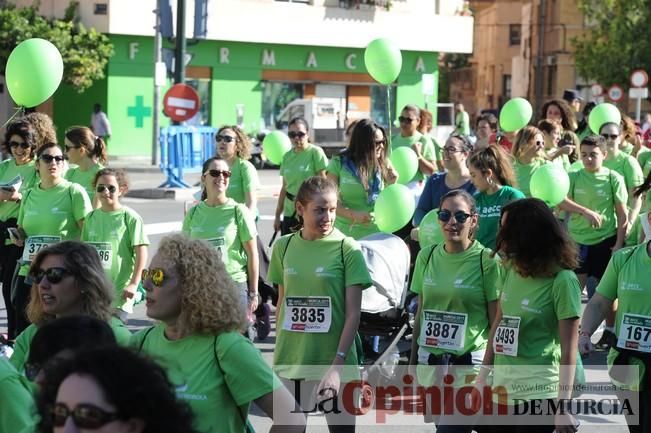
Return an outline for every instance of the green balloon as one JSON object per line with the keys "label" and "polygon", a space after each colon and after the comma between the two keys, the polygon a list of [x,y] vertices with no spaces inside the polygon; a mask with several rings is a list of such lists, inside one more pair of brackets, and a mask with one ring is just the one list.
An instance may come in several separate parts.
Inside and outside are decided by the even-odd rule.
{"label": "green balloon", "polygon": [[530,186],[531,195],[536,198],[541,199],[551,207],[556,206],[565,199],[568,193],[570,185],[569,177],[565,170],[559,166],[550,163],[542,166],[535,170],[531,177]]}
{"label": "green balloon", "polygon": [[388,186],[381,191],[375,203],[374,211],[375,221],[380,231],[387,233],[393,233],[405,226],[409,222],[413,215],[416,206],[413,194],[406,185],[394,184]]}
{"label": "green balloon", "polygon": [[291,141],[287,135],[280,131],[273,131],[265,136],[263,143],[263,149],[266,156],[273,164],[280,165],[285,154],[287,152],[291,149]]}
{"label": "green balloon", "polygon": [[584,168],[584,165],[582,161],[580,160],[578,160],[576,161],[570,165],[569,169],[569,173],[571,173],[579,171]]}
{"label": "green balloon", "polygon": [[411,148],[404,146],[394,149],[391,153],[390,160],[393,166],[399,175],[398,180],[399,183],[405,185],[411,181],[415,175],[418,169],[418,158],[415,152]]}
{"label": "green balloon", "polygon": [[389,39],[379,38],[369,43],[365,50],[364,57],[365,65],[368,72],[379,83],[387,85],[393,82],[398,76],[400,72],[402,64],[402,57],[401,52]]}
{"label": "green balloon", "polygon": [[445,241],[438,219],[438,209],[433,209],[424,216],[419,225],[419,242],[422,249],[428,246],[441,243]]}
{"label": "green balloon", "polygon": [[612,104],[608,103],[600,103],[589,113],[588,122],[590,128],[594,134],[599,134],[603,124],[612,122],[620,126],[621,118],[621,114],[618,108]]}
{"label": "green balloon", "polygon": [[511,99],[504,105],[500,111],[499,119],[500,127],[504,132],[513,132],[522,128],[528,124],[532,117],[533,111],[531,104],[526,99],[518,97]]}
{"label": "green balloon", "polygon": [[42,103],[52,96],[57,89],[61,81],[63,73],[63,63],[60,52],[51,42],[43,39],[33,38],[22,42],[14,48],[7,61],[5,77],[7,88],[12,98],[18,106],[29,107],[34,107]]}

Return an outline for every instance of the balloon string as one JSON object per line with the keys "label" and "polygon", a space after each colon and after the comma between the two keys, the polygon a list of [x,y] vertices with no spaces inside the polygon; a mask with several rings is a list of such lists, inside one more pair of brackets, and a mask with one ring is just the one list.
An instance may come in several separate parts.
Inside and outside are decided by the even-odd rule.
{"label": "balloon string", "polygon": [[17,107],[15,112],[1,127],[0,125],[0,129],[4,128],[15,118],[16,118],[19,114],[24,112],[24,107]]}
{"label": "balloon string", "polygon": [[387,140],[388,138],[387,154],[391,154],[391,145],[392,129],[391,110],[390,105],[391,99],[390,84],[388,84],[386,89],[387,93],[386,102],[386,106],[388,122],[388,135]]}

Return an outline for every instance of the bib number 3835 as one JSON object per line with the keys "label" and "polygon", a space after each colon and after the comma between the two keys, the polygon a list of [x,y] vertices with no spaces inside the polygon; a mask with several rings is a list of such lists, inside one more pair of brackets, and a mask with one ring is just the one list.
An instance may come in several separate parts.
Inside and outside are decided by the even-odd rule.
{"label": "bib number 3835", "polygon": [[520,321],[521,317],[511,316],[503,316],[497,329],[494,338],[493,344],[494,352],[498,354],[510,356],[517,356],[518,352],[518,341]]}
{"label": "bib number 3835", "polygon": [[617,346],[624,349],[635,350],[648,353],[651,353],[651,317],[628,314],[624,314],[619,330],[618,342]]}
{"label": "bib number 3835", "polygon": [[464,345],[465,335],[465,330],[467,322],[467,314],[454,313],[432,310],[423,310],[423,323],[421,331],[421,340],[423,346],[443,349],[456,350],[462,349]]}
{"label": "bib number 3835", "polygon": [[283,329],[288,331],[312,333],[325,333],[329,331],[332,319],[331,297],[313,297],[287,297],[285,300],[285,308],[283,325]]}

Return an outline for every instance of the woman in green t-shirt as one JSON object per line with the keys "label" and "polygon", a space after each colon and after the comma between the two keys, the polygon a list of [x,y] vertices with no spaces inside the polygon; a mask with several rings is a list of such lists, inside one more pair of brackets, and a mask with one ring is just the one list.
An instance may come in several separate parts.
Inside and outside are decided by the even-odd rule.
{"label": "woman in green t-shirt", "polygon": [[47,143],[36,149],[37,160],[35,164],[40,180],[38,184],[23,194],[17,222],[18,228],[17,238],[14,243],[24,247],[23,254],[18,266],[18,276],[12,289],[17,322],[16,334],[22,332],[29,324],[24,313],[29,297],[31,282],[27,278],[30,263],[40,249],[64,240],[79,239],[85,216],[92,210],[91,203],[85,190],[80,185],[64,180],[62,171],[65,158],[57,143]]}
{"label": "woman in green t-shirt", "polygon": [[627,416],[630,433],[645,433],[651,430],[651,349],[651,290],[649,274],[651,267],[651,241],[636,246],[619,250],[612,255],[606,270],[586,308],[582,319],[579,337],[579,350],[586,355],[594,351],[591,336],[613,308],[613,302],[618,301],[615,325],[616,343],[610,349],[607,359],[608,369],[614,384],[618,386],[617,393],[621,401],[625,399],[635,402],[639,410],[633,409],[635,416]]}
{"label": "woman in green t-shirt", "polygon": [[[497,237],[496,252],[506,258],[498,285],[501,293],[495,319],[492,325],[487,349],[477,382],[481,386],[485,386],[488,373],[493,368],[493,391],[489,395],[512,416],[527,417],[530,411],[521,412],[523,402],[537,401],[547,415],[550,409],[564,403],[572,396],[577,357],[578,324],[581,311],[581,287],[573,271],[577,266],[578,248],[545,203],[537,199],[521,199],[507,205],[502,209],[501,226]],[[510,418],[510,425],[498,426],[500,432],[527,432],[530,425],[536,425],[536,432],[576,432],[577,425],[567,410],[550,417],[535,416],[536,419]],[[494,412],[493,424],[500,424],[501,415]]]}
{"label": "woman in green t-shirt", "polygon": [[531,197],[530,190],[530,181],[534,171],[542,165],[549,163],[545,154],[545,145],[543,133],[537,128],[533,126],[527,126],[518,131],[512,151],[515,160],[513,165],[518,185],[520,189],[527,197]]}
{"label": "woman in green t-shirt", "polygon": [[[495,317],[498,295],[496,284],[499,274],[498,261],[490,250],[474,239],[479,218],[473,197],[465,191],[457,189],[449,192],[441,200],[438,217],[444,239],[444,243],[430,246],[420,251],[416,263],[410,290],[418,295],[418,306],[413,333],[410,365],[433,366],[418,369],[420,384],[443,386],[443,376],[447,373],[454,377],[454,382],[445,384],[458,388],[469,385],[479,369],[472,367],[481,365],[487,343],[490,326]],[[437,431],[470,433],[474,417],[463,418],[457,410],[454,414],[455,421],[451,422],[448,416],[439,417],[442,413],[432,413],[431,407],[427,414],[436,418]],[[442,404],[454,407],[453,400]]]}
{"label": "woman in green t-shirt", "polygon": [[327,170],[327,177],[339,187],[339,197],[337,205],[337,217],[334,224],[337,229],[346,235],[358,239],[380,231],[373,220],[373,210],[375,202],[385,186],[396,182],[397,174],[391,165],[387,157],[387,137],[385,129],[370,119],[361,119],[356,124],[352,132],[348,148],[329,162]]}
{"label": "woman in green t-shirt", "polygon": [[[337,208],[337,185],[330,180],[315,176],[306,180],[297,192],[296,209],[303,227],[297,232],[282,237],[274,245],[267,279],[279,286],[276,346],[274,352],[274,369],[286,382],[299,404],[307,411],[316,410],[315,400],[327,400],[340,399],[345,382],[359,378],[357,352],[351,349],[359,325],[362,290],[372,284],[359,244],[334,227]],[[331,432],[355,431],[355,417],[345,409],[341,414],[325,413]]]}
{"label": "woman in green t-shirt", "polygon": [[133,308],[142,271],[146,267],[149,241],[145,232],[142,218],[136,211],[121,204],[120,199],[128,190],[128,179],[125,172],[120,169],[104,168],[97,172],[93,184],[101,207],[91,211],[86,217],[80,240],[93,246],[97,249],[102,264],[114,286],[115,292],[114,306],[116,316],[126,322],[127,315],[133,313]]}
{"label": "woman in green t-shirt", "polygon": [[312,145],[309,141],[309,128],[306,120],[300,117],[291,120],[288,125],[288,135],[292,142],[292,149],[284,155],[280,167],[280,175],[282,179],[282,184],[277,203],[274,222],[274,230],[284,235],[291,233],[298,224],[294,201],[298,190],[303,181],[309,177],[317,175],[325,177],[328,160],[323,150],[318,146]]}
{"label": "woman in green t-shirt", "polygon": [[182,234],[173,234],[162,239],[148,269],[143,272],[143,285],[147,293],[146,299],[147,315],[159,322],[154,326],[143,330],[132,337],[131,345],[158,361],[166,370],[180,400],[187,401],[196,419],[195,427],[203,433],[244,432],[251,403],[255,402],[260,409],[274,420],[274,432],[280,425],[287,426],[287,432],[304,432],[305,420],[301,413],[293,413],[294,402],[254,345],[240,333],[246,322],[246,316],[240,292],[227,271],[216,249],[203,240],[191,239]]}
{"label": "woman in green t-shirt", "polygon": [[13,181],[19,176],[22,182],[17,187],[8,185],[0,189],[0,280],[4,302],[7,313],[7,334],[9,341],[16,338],[16,322],[15,313],[11,305],[11,292],[12,280],[17,261],[22,254],[23,249],[10,242],[8,231],[16,229],[20,203],[24,193],[33,187],[37,179],[34,163],[35,152],[36,148],[35,131],[29,122],[20,119],[10,123],[6,129],[3,148],[10,153],[12,157],[0,163],[0,183],[6,184]]}
{"label": "woman in green t-shirt", "polygon": [[475,237],[482,245],[495,250],[496,238],[502,207],[515,200],[525,198],[524,194],[515,188],[516,181],[509,157],[500,145],[492,144],[487,147],[472,153],[468,160],[468,168],[472,182],[477,190],[474,196],[476,202],[479,224]]}
{"label": "woman in green t-shirt", "polygon": [[230,181],[228,185],[227,196],[239,203],[244,204],[255,216],[257,213],[257,195],[256,190],[259,184],[257,172],[255,168],[249,161],[251,154],[251,144],[249,138],[239,127],[234,125],[230,126],[222,126],[218,131],[215,137],[216,145],[216,152],[217,156],[226,162],[231,173]]}
{"label": "woman in green t-shirt", "polygon": [[550,161],[566,171],[569,171],[571,162],[570,157],[575,161],[577,159],[576,152],[577,146],[575,146],[574,141],[561,143],[561,140],[571,139],[571,136],[563,136],[563,132],[560,123],[554,120],[544,119],[539,122],[537,126],[543,134],[545,145],[545,152],[546,156]]}
{"label": "woman in green t-shirt", "polygon": [[204,239],[217,250],[231,277],[238,287],[244,304],[249,306],[251,312],[257,308],[258,302],[258,251],[256,243],[257,233],[253,214],[242,204],[227,196],[229,181],[232,173],[226,161],[218,157],[212,157],[205,161],[202,168],[201,181],[203,185],[203,190],[200,203],[189,210],[183,221],[182,231],[193,239]]}
{"label": "woman in green t-shirt", "polygon": [[18,335],[10,361],[18,371],[22,371],[29,356],[31,341],[40,326],[57,318],[78,315],[86,315],[107,322],[113,330],[118,344],[128,345],[131,335],[129,331],[120,320],[112,316],[111,304],[113,297],[113,290],[110,282],[107,278],[96,250],[87,244],[75,241],[64,241],[41,250],[35,258],[29,270],[29,274],[33,282],[30,300],[26,310],[31,325]]}
{"label": "woman in green t-shirt", "polygon": [[76,126],[68,129],[65,134],[65,139],[64,143],[67,156],[71,164],[76,164],[77,166],[68,170],[65,174],[65,179],[71,182],[81,185],[86,191],[94,206],[92,207],[97,207],[98,202],[95,198],[95,193],[93,185],[96,173],[105,166],[108,160],[106,144],[102,138],[95,135],[90,128],[80,126]]}

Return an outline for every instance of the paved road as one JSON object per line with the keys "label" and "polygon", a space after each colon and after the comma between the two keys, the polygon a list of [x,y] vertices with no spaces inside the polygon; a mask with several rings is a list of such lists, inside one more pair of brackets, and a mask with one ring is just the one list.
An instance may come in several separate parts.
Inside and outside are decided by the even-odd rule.
{"label": "paved road", "polygon": [[[184,211],[184,202],[180,200],[154,200],[126,197],[123,202],[140,213],[144,219],[151,243],[150,256],[154,254],[161,239],[166,234],[180,230]],[[259,172],[260,179],[259,204],[261,219],[258,225],[259,234],[267,245],[272,235],[272,221],[277,199],[277,193],[280,188],[280,180],[277,170],[264,170]],[[392,426],[379,426],[359,425],[357,431],[373,433],[388,432],[432,432],[434,427],[425,425],[411,426],[412,421],[398,418]],[[160,173],[130,173],[132,190],[140,190],[157,186],[163,182],[164,178]],[[585,366],[588,382],[608,383],[608,378],[603,368],[604,358],[603,352],[587,362],[597,364]],[[627,432],[618,419],[620,425],[600,426],[585,426],[589,421],[595,421],[600,417],[593,417],[584,421],[578,432],[599,432],[607,430],[609,432]],[[135,330],[148,325],[152,322],[146,317],[144,304],[137,307],[128,324]],[[266,341],[255,344],[261,351],[265,360],[271,364],[276,333],[272,333]],[[262,415],[254,408],[252,412],[251,420],[257,431],[267,431],[271,424],[269,419]],[[313,416],[310,420],[310,427],[308,431],[327,431],[323,417]],[[6,332],[6,315],[3,303],[0,299],[0,332]],[[190,174],[185,176],[188,183],[195,184],[200,177],[196,174]],[[179,195],[189,196],[187,192]]]}

